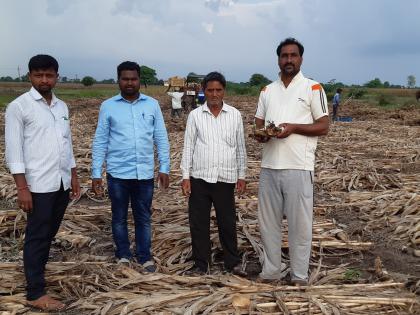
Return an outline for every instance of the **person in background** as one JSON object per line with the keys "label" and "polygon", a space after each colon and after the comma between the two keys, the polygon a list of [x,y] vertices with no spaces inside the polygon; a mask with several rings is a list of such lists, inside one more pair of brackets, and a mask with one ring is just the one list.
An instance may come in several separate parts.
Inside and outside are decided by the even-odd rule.
{"label": "person in background", "polygon": [[6,161],[16,184],[18,206],[27,213],[27,221],[23,252],[23,261],[26,280],[27,304],[44,311],[59,311],[66,305],[46,294],[45,287],[45,267],[48,260],[51,244],[59,228],[70,198],[80,198],[80,187],[77,176],[75,159],[73,153],[68,106],[54,95],[52,91],[58,81],[58,61],[50,55],[36,55],[30,59],[28,76],[32,86],[30,90],[10,103],[6,109],[5,124]]}
{"label": "person in background", "polygon": [[171,98],[171,117],[174,118],[175,116],[179,118],[181,117],[181,113],[183,109],[182,104],[183,99],[184,95],[184,90],[181,86],[181,88],[177,87],[174,92],[169,92],[169,90],[170,86],[167,91],[167,96],[168,94]]}
{"label": "person in background", "polygon": [[284,267],[281,260],[282,246],[282,221],[285,214],[288,222],[288,238],[290,262],[290,278],[291,284],[300,285],[307,285],[312,236],[313,200],[313,192],[315,153],[317,142],[317,137],[328,134],[329,124],[327,102],[324,90],[319,83],[304,77],[300,69],[303,59],[304,46],[294,38],[288,38],[281,42],[276,51],[280,70],[279,79],[265,87],[260,94],[255,117],[256,128],[260,129],[273,122],[283,130],[275,138],[255,137],[264,144],[262,158],[258,197],[258,214],[260,230],[264,251],[260,280],[281,280]]}
{"label": "person in background", "polygon": [[211,206],[215,207],[220,242],[223,249],[225,270],[241,276],[247,275],[241,267],[237,245],[236,214],[234,195],[235,186],[239,194],[245,191],[246,152],[242,117],[239,111],[223,101],[226,85],[226,81],[223,75],[217,72],[211,72],[204,79],[202,84],[207,101],[204,105],[192,111],[188,117],[184,141],[184,145],[181,166],[183,176],[182,187],[183,194],[189,198],[189,218],[194,265],[188,274],[203,274],[209,271],[209,267],[211,263],[210,216]]}
{"label": "person in background", "polygon": [[140,82],[140,66],[134,62],[127,61],[120,64],[117,68],[118,83],[121,93],[103,102],[100,109],[97,127],[92,146],[92,190],[97,194],[102,194],[102,166],[106,161],[106,174],[112,213],[112,231],[116,249],[115,253],[118,263],[128,263],[132,257],[128,235],[127,219],[128,205],[130,201],[134,219],[135,231],[135,249],[137,262],[141,264],[146,272],[154,272],[156,268],[151,252],[151,207],[154,189],[154,149],[156,145],[159,164],[158,183],[163,188],[167,188],[169,184],[170,161],[169,156],[169,143],[167,133],[159,104],[156,100],[139,92]]}
{"label": "person in background", "polygon": [[338,120],[337,119],[338,110],[341,98],[342,89],[340,88],[339,87],[336,91],[336,93],[333,98],[332,104],[333,108],[333,115],[332,120],[334,121]]}

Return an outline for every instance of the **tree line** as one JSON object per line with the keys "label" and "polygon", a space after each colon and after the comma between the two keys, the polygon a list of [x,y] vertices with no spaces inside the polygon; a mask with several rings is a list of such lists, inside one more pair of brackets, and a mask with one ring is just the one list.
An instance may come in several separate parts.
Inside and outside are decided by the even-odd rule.
{"label": "tree line", "polygon": [[[346,85],[333,79],[323,84],[324,89],[327,93],[331,93],[338,88],[348,87],[353,88],[359,88],[363,87],[370,88],[416,88],[416,77],[413,75],[407,75],[407,85],[405,86],[392,84],[388,81],[382,82],[379,78],[375,78],[362,85]],[[242,82],[238,83],[234,82],[228,82],[228,89],[233,90],[237,94],[255,94],[255,92],[259,92],[262,87],[272,82],[262,74],[256,73],[252,74],[248,82]],[[164,81],[156,77],[157,74],[155,69],[143,65],[140,67],[141,71],[141,84],[146,85],[163,85]],[[112,78],[98,81],[91,76],[86,76],[81,79],[70,79],[65,76],[60,78],[60,82],[67,83],[80,83],[87,87],[97,83],[106,84],[114,84],[117,82]],[[27,74],[20,77],[13,78],[10,76],[0,77],[0,82],[30,82]]]}

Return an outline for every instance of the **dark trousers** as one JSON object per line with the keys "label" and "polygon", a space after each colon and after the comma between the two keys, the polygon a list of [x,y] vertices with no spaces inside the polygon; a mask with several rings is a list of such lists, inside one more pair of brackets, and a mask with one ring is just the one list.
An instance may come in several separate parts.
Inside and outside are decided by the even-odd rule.
{"label": "dark trousers", "polygon": [[337,120],[337,116],[338,110],[339,105],[337,104],[333,104],[333,115],[332,120],[335,121]]}
{"label": "dark trousers", "polygon": [[189,220],[192,243],[192,254],[195,265],[206,272],[211,261],[210,222],[210,214],[212,203],[216,211],[216,216],[220,242],[222,246],[224,255],[224,264],[226,269],[230,270],[240,262],[237,246],[236,215],[234,197],[234,192],[235,184],[219,182],[215,183],[209,183],[201,179],[191,178],[191,194],[189,200]]}
{"label": "dark trousers", "polygon": [[51,243],[58,230],[64,215],[65,210],[69,202],[69,190],[64,190],[62,184],[60,190],[55,192],[45,193],[32,193],[33,209],[27,216],[27,222],[23,253],[24,269],[27,285],[27,300],[35,300],[46,294],[45,289],[45,279],[44,277],[45,267],[48,260]]}

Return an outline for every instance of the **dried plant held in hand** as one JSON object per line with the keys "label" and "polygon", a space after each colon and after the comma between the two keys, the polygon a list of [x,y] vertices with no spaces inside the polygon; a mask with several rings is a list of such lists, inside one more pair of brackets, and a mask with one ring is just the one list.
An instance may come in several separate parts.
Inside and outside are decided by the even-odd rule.
{"label": "dried plant held in hand", "polygon": [[283,127],[278,126],[277,127],[273,121],[268,121],[268,125],[266,127],[266,134],[267,132],[268,136],[275,137],[279,135],[282,132],[283,128]]}

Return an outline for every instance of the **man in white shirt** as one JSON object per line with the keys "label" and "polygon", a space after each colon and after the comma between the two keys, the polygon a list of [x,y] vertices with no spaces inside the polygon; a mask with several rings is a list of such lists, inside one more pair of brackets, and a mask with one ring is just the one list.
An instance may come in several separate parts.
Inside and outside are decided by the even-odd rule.
{"label": "man in white shirt", "polygon": [[24,268],[27,285],[27,301],[29,305],[44,310],[61,310],[65,305],[46,294],[44,274],[51,244],[58,230],[70,198],[80,198],[80,190],[73,151],[68,109],[65,103],[58,99],[52,91],[58,79],[58,64],[55,58],[48,55],[36,55],[30,59],[28,75],[32,85],[30,91],[22,95],[10,103],[7,108],[5,118],[5,129],[6,161],[16,183],[18,206],[27,213],[27,222],[23,252]]}
{"label": "man in white shirt", "polygon": [[175,116],[179,118],[181,117],[181,112],[183,108],[182,104],[182,100],[184,96],[184,92],[183,88],[178,88],[173,92],[169,92],[169,88],[168,87],[167,93],[171,98],[171,103],[172,107],[171,112],[171,117],[173,117],[174,119]]}
{"label": "man in white shirt", "polygon": [[217,72],[211,72],[204,79],[202,84],[207,101],[204,105],[192,111],[189,115],[185,134],[184,145],[181,167],[183,175],[182,189],[184,194],[189,197],[189,219],[192,244],[192,257],[194,261],[194,266],[188,273],[193,274],[202,274],[208,272],[211,261],[210,224],[210,212],[212,204],[215,208],[220,242],[223,249],[225,270],[243,276],[247,274],[241,268],[237,245],[236,216],[234,196],[235,185],[239,194],[245,191],[246,152],[242,118],[240,112],[236,109],[223,102],[226,83],[224,76]]}
{"label": "man in white shirt", "polygon": [[317,137],[328,133],[329,126],[327,100],[324,92],[320,84],[304,77],[300,70],[304,48],[296,39],[288,38],[277,47],[278,63],[281,71],[279,79],[265,87],[261,92],[255,117],[256,129],[267,127],[269,121],[283,128],[277,138],[257,137],[259,141],[265,143],[262,158],[258,202],[260,230],[264,249],[263,264],[260,278],[264,280],[280,280],[284,265],[281,261],[282,219],[285,214],[288,222],[288,236],[290,263],[290,274],[292,284],[307,285],[312,236],[313,196],[313,189],[315,154],[317,143]]}

